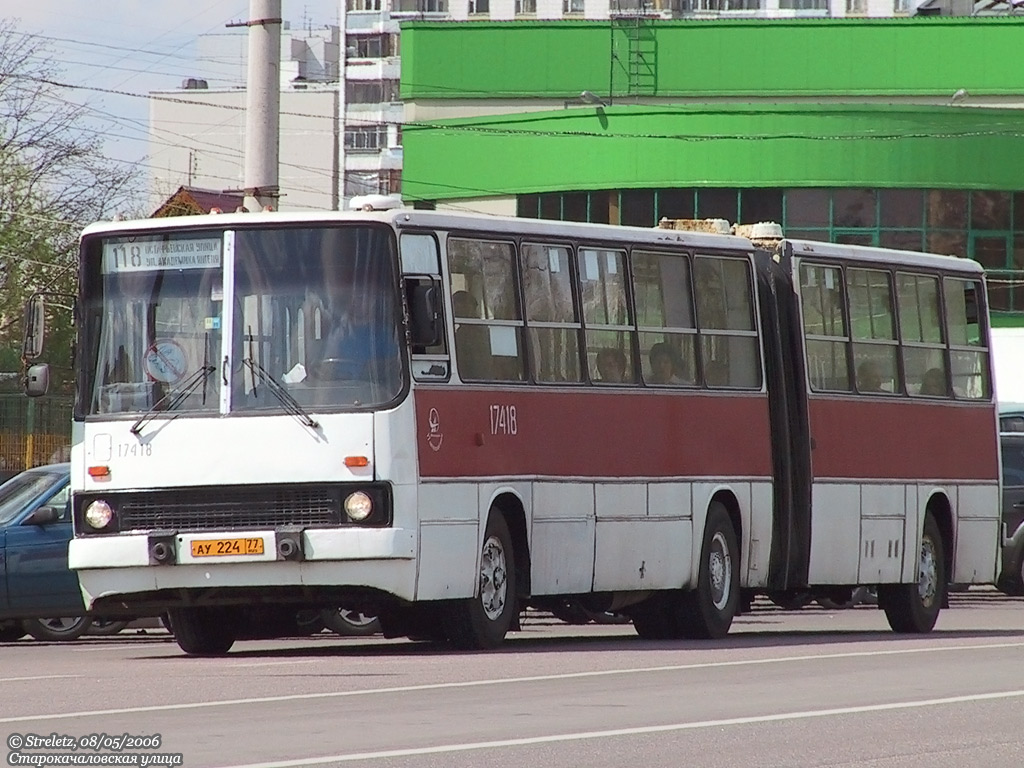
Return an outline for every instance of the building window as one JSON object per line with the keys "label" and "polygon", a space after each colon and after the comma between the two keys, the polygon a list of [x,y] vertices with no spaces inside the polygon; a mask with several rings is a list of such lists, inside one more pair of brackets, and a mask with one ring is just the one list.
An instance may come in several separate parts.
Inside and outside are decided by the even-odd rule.
{"label": "building window", "polygon": [[362,126],[347,128],[345,132],[344,144],[346,149],[352,151],[377,151],[387,146],[387,127],[382,125]]}
{"label": "building window", "polygon": [[350,11],[360,12],[361,11],[381,11],[381,0],[347,0],[347,9]]}
{"label": "building window", "polygon": [[489,12],[489,0],[469,0],[469,14],[485,14]]}
{"label": "building window", "polygon": [[779,5],[780,9],[805,10],[828,10],[828,0],[780,0]]}
{"label": "building window", "polygon": [[694,0],[648,0],[645,4],[645,9],[657,11],[668,11],[675,15],[692,12],[694,8]]}
{"label": "building window", "polygon": [[393,35],[382,34],[378,35],[349,35],[346,39],[347,57],[352,58],[382,58],[396,55]]}
{"label": "building window", "polygon": [[867,4],[867,0],[846,0],[846,11],[847,15],[866,15],[868,10]]}
{"label": "building window", "polygon": [[344,196],[349,197],[368,194],[400,194],[401,182],[401,170],[385,170],[383,171],[345,171]]}
{"label": "building window", "polygon": [[447,13],[447,0],[394,0],[392,8],[392,13]]}
{"label": "building window", "polygon": [[563,0],[562,5],[562,9],[563,15],[578,14],[584,14],[584,0]]}
{"label": "building window", "polygon": [[382,172],[381,186],[383,191],[388,194],[400,194],[401,190],[401,185],[402,171],[399,169],[390,169]]}
{"label": "building window", "polygon": [[696,0],[695,9],[699,11],[712,12],[737,11],[753,11],[762,10],[764,7],[762,0]]}
{"label": "building window", "polygon": [[515,0],[515,15],[535,15],[537,11],[536,0]]}
{"label": "building window", "polygon": [[910,0],[894,0],[894,14],[909,14],[912,8]]}
{"label": "building window", "polygon": [[346,83],[346,102],[353,104],[373,104],[397,101],[399,97],[398,81],[394,80],[372,81],[363,81],[351,80]]}

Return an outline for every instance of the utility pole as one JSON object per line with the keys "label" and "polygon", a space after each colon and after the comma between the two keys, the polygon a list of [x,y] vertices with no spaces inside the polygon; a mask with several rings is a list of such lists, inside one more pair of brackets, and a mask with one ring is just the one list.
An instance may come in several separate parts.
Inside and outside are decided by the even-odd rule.
{"label": "utility pole", "polygon": [[279,194],[280,55],[281,27],[281,0],[250,0],[249,21],[245,24],[249,29],[246,116],[244,194],[244,206],[251,211],[261,210],[268,205],[277,210]]}

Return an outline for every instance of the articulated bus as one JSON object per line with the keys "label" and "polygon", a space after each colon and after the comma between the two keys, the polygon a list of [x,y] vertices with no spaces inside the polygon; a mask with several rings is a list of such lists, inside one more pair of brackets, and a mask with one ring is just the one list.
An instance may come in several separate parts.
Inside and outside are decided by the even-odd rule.
{"label": "articulated bus", "polygon": [[[993,399],[985,285],[978,263],[953,257],[784,239],[767,244],[733,235],[399,209],[321,214],[249,213],[95,224],[82,237],[72,464],[74,536],[68,552],[89,609],[109,615],[167,611],[178,643],[187,654],[224,654],[238,638],[244,615],[342,606],[378,615],[387,636],[443,639],[462,649],[501,644],[521,609],[570,599],[593,610],[626,613],[642,638],[720,638],[757,594],[784,604],[803,595],[839,597],[872,585],[891,629],[918,634],[932,630],[950,584],[993,583],[1000,551],[997,415]],[[30,395],[46,388],[45,363],[29,370]]]}

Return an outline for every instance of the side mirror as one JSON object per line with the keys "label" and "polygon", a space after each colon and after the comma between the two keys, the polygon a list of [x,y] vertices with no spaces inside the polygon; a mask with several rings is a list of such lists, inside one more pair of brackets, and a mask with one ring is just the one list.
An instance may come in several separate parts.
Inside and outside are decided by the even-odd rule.
{"label": "side mirror", "polygon": [[43,295],[37,293],[30,298],[26,305],[22,357],[27,361],[35,360],[42,354],[45,336],[45,308]]}
{"label": "side mirror", "polygon": [[57,522],[61,519],[61,513],[56,507],[45,505],[33,511],[24,521],[23,525],[35,525],[40,526],[50,524]]}
{"label": "side mirror", "polygon": [[39,397],[47,394],[49,385],[49,366],[45,363],[32,365],[28,367],[24,381],[24,390],[27,396],[32,397]]}
{"label": "side mirror", "polygon": [[423,347],[435,346],[440,343],[442,336],[440,301],[440,294],[436,282],[428,278],[407,278],[407,294],[410,306],[411,322],[411,341],[414,346]]}

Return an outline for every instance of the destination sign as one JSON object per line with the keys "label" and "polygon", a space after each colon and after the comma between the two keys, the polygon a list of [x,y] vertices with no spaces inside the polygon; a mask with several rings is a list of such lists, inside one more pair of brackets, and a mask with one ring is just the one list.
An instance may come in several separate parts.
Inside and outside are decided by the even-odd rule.
{"label": "destination sign", "polygon": [[222,239],[214,238],[167,240],[163,239],[141,240],[112,239],[104,242],[102,273],[108,274],[129,272],[217,268],[221,266],[222,254]]}

